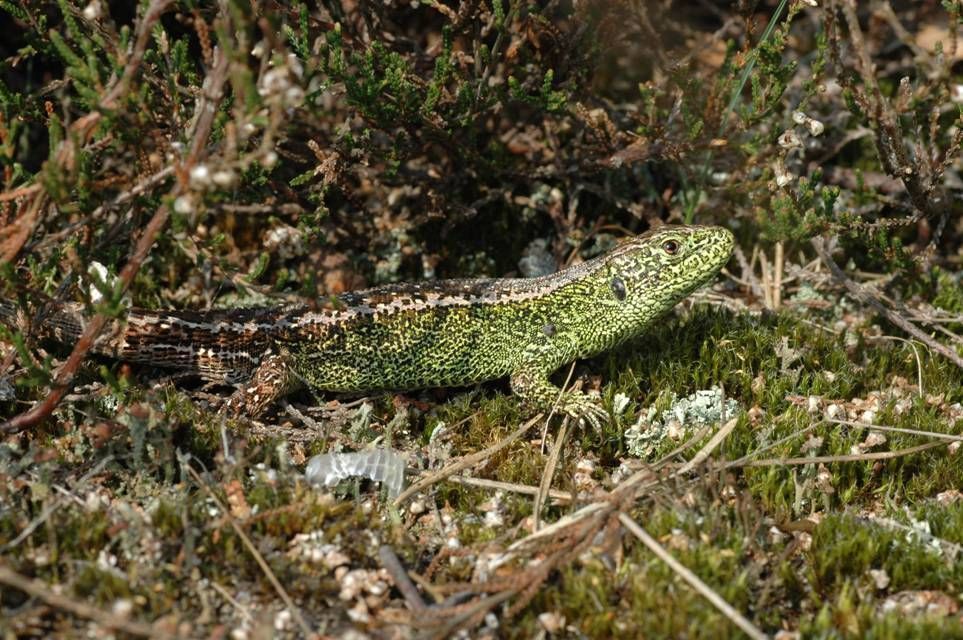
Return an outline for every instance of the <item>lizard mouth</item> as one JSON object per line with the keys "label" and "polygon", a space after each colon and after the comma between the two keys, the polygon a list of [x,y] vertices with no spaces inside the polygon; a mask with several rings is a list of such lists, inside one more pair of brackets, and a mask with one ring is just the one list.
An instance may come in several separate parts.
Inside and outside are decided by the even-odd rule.
{"label": "lizard mouth", "polygon": [[735,243],[734,235],[727,229],[717,226],[697,227],[692,233],[691,242],[692,253],[681,263],[678,273],[679,279],[688,281],[682,292],[683,296],[705,285],[714,279],[716,275],[730,259]]}
{"label": "lizard mouth", "polygon": [[735,238],[731,231],[723,227],[715,226],[706,226],[698,229],[695,233],[695,244],[697,248],[692,257],[697,258],[702,267],[700,270],[705,271],[707,276],[711,276],[727,264],[735,245]]}

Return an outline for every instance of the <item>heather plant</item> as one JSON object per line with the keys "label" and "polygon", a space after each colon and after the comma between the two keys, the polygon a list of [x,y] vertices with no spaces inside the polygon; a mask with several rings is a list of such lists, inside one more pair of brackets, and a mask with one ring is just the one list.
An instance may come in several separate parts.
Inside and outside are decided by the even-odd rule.
{"label": "heather plant", "polygon": [[[140,636],[281,635],[401,632],[441,637],[465,629],[484,637],[581,636],[714,637],[723,634],[854,637],[960,636],[959,584],[963,329],[960,1],[750,0],[731,3],[477,0],[410,2],[0,1],[0,275],[3,363],[0,373],[0,630],[15,635],[123,634]],[[562,373],[562,382],[599,395],[612,420],[599,431],[530,420],[500,382],[467,389],[341,398],[302,392],[261,420],[224,420],[216,411],[232,389],[88,354],[94,341],[112,333],[131,307],[205,309],[313,303],[368,285],[439,278],[518,275],[535,263],[543,271],[593,257],[625,237],[665,223],[720,224],[736,233],[738,247],[720,282],[638,341]],[[410,491],[397,501],[361,479],[318,490],[301,474],[310,455],[386,446],[407,455]],[[59,345],[36,339],[48,299],[83,303],[90,317],[77,344]],[[691,419],[693,399],[718,404]]]}

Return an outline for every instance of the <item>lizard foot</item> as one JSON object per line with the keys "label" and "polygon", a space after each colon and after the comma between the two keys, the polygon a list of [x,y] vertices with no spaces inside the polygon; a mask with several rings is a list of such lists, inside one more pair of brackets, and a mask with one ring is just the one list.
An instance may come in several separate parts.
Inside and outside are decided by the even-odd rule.
{"label": "lizard foot", "polygon": [[236,391],[221,408],[221,412],[229,416],[238,417],[245,414],[251,417],[257,417],[266,411],[270,405],[300,386],[300,382],[293,374],[289,365],[288,358],[284,355],[276,354],[266,357],[259,366],[251,380]]}
{"label": "lizard foot", "polygon": [[557,407],[557,411],[574,419],[580,423],[590,425],[596,432],[600,432],[603,424],[609,420],[609,414],[600,405],[597,399],[583,393],[573,392],[567,392],[562,397]]}

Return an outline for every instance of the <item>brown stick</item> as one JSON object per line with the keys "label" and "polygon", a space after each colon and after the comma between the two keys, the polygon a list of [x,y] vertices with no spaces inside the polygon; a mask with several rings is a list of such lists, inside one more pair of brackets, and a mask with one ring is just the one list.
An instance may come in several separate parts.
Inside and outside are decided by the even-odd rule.
{"label": "brown stick", "polygon": [[383,566],[391,575],[397,588],[401,592],[409,607],[414,611],[422,611],[426,608],[426,604],[405,570],[399,559],[390,545],[382,545],[379,549],[379,558]]}
{"label": "brown stick", "polygon": [[174,636],[145,623],[127,620],[118,616],[85,603],[54,592],[47,584],[39,580],[34,580],[22,575],[3,565],[0,565],[0,583],[24,592],[56,609],[68,612],[84,619],[91,620],[108,629],[139,637],[158,638],[173,638]]}
{"label": "brown stick", "polygon": [[[0,433],[14,433],[34,425],[49,416],[57,406],[71,386],[75,373],[109,320],[107,314],[99,313],[92,317],[67,360],[59,369],[47,398],[30,409],[0,424]],[[209,101],[209,96],[220,96],[220,90],[227,78],[228,58],[222,54],[210,75],[212,91],[206,96],[202,96],[197,106],[201,111],[191,152],[185,164],[189,167],[196,163],[204,148],[204,144],[210,133],[216,109]],[[128,261],[117,277],[121,294],[127,290],[144,262],[159,233],[166,224],[170,214],[169,205],[162,204],[148,223]],[[183,185],[178,181],[169,194],[170,199],[176,198],[183,191]]]}

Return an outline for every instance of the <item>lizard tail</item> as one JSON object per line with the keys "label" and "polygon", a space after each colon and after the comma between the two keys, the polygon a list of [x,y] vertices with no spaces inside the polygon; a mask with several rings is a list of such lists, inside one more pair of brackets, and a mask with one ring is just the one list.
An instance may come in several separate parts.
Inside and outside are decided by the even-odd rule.
{"label": "lizard tail", "polygon": [[[261,308],[202,311],[151,311],[132,307],[119,323],[108,327],[91,348],[92,353],[150,365],[193,372],[209,380],[235,383],[249,378],[260,362],[269,352],[275,338],[288,329],[291,309]],[[60,302],[46,299],[24,307],[12,301],[0,299],[0,323],[19,330],[30,326],[32,336],[69,345],[75,344],[85,330],[89,314],[81,304]]]}
{"label": "lizard tail", "polygon": [[21,329],[31,324],[31,320],[36,317],[38,322],[34,329],[34,333],[39,337],[69,344],[76,341],[82,334],[84,326],[84,317],[81,305],[57,302],[49,299],[29,307],[25,308],[13,301],[4,299],[0,301],[0,323],[12,329]]}

